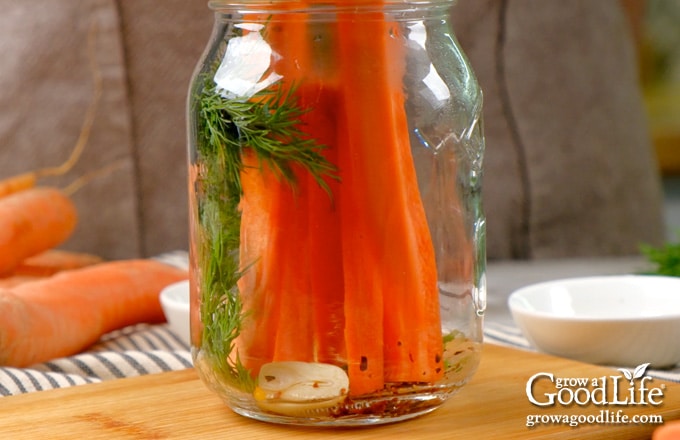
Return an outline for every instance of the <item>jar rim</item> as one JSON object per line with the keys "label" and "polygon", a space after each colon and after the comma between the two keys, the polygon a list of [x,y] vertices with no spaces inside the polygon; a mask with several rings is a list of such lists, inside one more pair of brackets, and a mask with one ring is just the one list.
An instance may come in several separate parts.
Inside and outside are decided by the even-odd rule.
{"label": "jar rim", "polygon": [[209,8],[216,11],[245,8],[270,9],[291,11],[300,10],[333,9],[348,9],[357,10],[375,8],[404,8],[433,6],[440,7],[444,6],[448,7],[454,5],[459,0],[359,0],[339,2],[323,0],[214,0],[209,0],[208,3]]}

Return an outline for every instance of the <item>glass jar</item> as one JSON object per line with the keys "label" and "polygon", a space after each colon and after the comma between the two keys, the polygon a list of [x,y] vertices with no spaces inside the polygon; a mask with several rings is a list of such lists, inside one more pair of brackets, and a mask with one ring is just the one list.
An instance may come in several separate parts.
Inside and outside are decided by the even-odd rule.
{"label": "glass jar", "polygon": [[479,364],[485,303],[485,222],[481,205],[481,183],[484,143],[481,120],[482,96],[475,77],[453,34],[450,22],[451,1],[383,1],[307,2],[239,0],[208,2],[216,14],[212,35],[191,82],[188,103],[189,133],[191,321],[192,349],[195,367],[202,380],[238,414],[269,422],[310,425],[368,425],[404,420],[434,410],[468,382]]}

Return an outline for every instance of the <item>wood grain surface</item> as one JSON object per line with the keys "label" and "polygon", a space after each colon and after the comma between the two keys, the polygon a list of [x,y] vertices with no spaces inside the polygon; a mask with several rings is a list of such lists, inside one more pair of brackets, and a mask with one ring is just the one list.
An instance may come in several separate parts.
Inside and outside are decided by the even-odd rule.
{"label": "wood grain surface", "polygon": [[[649,438],[656,424],[586,424],[576,427],[555,423],[528,428],[526,424],[528,415],[596,415],[603,411],[628,415],[662,415],[665,422],[680,418],[680,384],[667,383],[654,378],[646,383],[648,388],[660,388],[663,394],[656,399],[661,405],[556,405],[548,407],[539,407],[529,402],[526,392],[527,380],[538,372],[552,373],[557,378],[608,378],[622,376],[616,369],[590,365],[545,355],[486,344],[483,351],[481,366],[470,383],[438,410],[419,418],[394,424],[363,428],[312,428],[275,425],[246,419],[233,413],[203,385],[193,369],[118,380],[57,390],[40,392],[0,399],[0,439],[232,439],[402,439],[503,439],[574,438],[639,439]],[[540,379],[533,388],[536,397],[555,389],[548,379]],[[626,380],[620,382],[620,401],[629,387]]]}

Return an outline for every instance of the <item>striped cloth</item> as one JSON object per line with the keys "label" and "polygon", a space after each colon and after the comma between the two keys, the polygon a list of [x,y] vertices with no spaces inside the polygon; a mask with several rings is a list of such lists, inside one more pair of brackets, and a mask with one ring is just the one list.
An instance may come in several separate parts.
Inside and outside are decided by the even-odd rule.
{"label": "striped cloth", "polygon": [[115,331],[104,336],[101,341],[87,351],[77,355],[53,360],[26,368],[0,367],[0,396],[8,396],[31,392],[99,382],[106,380],[184,369],[193,366],[189,347],[164,324],[158,325],[141,324]]}
{"label": "striped cloth", "polygon": [[[7,396],[45,390],[99,382],[107,380],[178,370],[192,367],[192,361],[189,347],[164,324],[156,325],[139,324],[109,333],[87,351],[74,356],[58,359],[26,368],[0,367],[0,396]],[[484,332],[485,342],[526,350],[534,350],[518,328],[509,324],[486,323]],[[647,370],[647,374],[668,381],[680,382],[680,367],[670,370]]]}
{"label": "striped cloth", "polygon": [[[101,382],[101,381],[183,369],[192,367],[192,360],[189,347],[164,324],[155,325],[139,324],[111,332],[103,336],[97,344],[91,347],[85,352],[70,357],[62,358],[24,368],[0,367],[0,397],[58,388]],[[154,258],[167,264],[182,268],[188,268],[188,254],[184,250],[162,254]]]}
{"label": "striped cloth", "polygon": [[[98,382],[106,380],[185,369],[192,366],[190,348],[164,324],[156,325],[139,324],[109,333],[87,351],[74,356],[53,360],[26,368],[0,367],[0,397]],[[534,350],[518,328],[511,324],[486,321],[484,332],[485,342],[526,350]],[[180,267],[187,267],[187,252],[179,251],[160,255],[155,259]],[[668,381],[680,382],[680,365],[674,369],[664,370],[647,370],[647,374]]]}

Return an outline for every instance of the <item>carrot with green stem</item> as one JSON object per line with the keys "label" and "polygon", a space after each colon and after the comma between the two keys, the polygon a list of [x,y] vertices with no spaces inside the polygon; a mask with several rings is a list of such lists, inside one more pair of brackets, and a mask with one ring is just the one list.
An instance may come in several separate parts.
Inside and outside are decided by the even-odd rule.
{"label": "carrot with green stem", "polygon": [[130,325],[143,322],[153,323],[164,322],[165,318],[159,302],[159,294],[163,287],[187,278],[187,271],[152,260],[121,260],[121,261],[101,263],[93,266],[61,273],[42,281],[30,282],[0,293],[0,365],[22,367],[60,357],[76,354],[94,343],[105,333]]}

